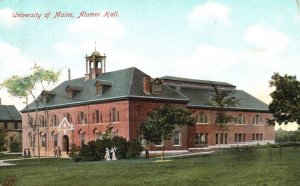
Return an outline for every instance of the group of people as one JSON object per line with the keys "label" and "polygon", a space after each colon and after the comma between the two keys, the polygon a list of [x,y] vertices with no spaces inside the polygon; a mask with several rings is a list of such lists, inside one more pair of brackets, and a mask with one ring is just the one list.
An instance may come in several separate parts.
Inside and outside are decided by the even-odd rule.
{"label": "group of people", "polygon": [[112,147],[110,151],[109,148],[106,148],[106,152],[104,157],[104,161],[117,160],[116,155],[116,148],[114,147]]}
{"label": "group of people", "polygon": [[54,155],[54,157],[61,157],[62,156],[60,147],[54,147],[53,151]]}
{"label": "group of people", "polygon": [[30,158],[31,157],[31,153],[29,148],[24,148],[23,154],[24,160],[26,158]]}

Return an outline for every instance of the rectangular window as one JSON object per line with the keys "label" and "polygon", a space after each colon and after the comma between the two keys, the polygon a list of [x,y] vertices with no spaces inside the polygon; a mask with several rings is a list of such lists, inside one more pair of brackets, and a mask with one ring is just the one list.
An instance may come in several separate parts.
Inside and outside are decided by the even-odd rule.
{"label": "rectangular window", "polygon": [[220,134],[216,133],[216,144],[219,144],[219,135]]}
{"label": "rectangular window", "polygon": [[53,137],[53,143],[54,147],[57,147],[58,145],[58,134],[54,134]]}
{"label": "rectangular window", "polygon": [[220,135],[220,144],[223,144],[224,134],[222,132]]}
{"label": "rectangular window", "polygon": [[260,134],[260,140],[263,140],[263,134]]}
{"label": "rectangular window", "polygon": [[14,129],[18,129],[18,122],[15,122],[14,125]]}
{"label": "rectangular window", "polygon": [[173,145],[176,146],[180,146],[181,145],[180,142],[180,132],[176,131],[175,133],[174,131],[173,138]]}
{"label": "rectangular window", "polygon": [[42,147],[46,147],[46,135],[43,135],[42,138]]}
{"label": "rectangular window", "polygon": [[158,141],[158,142],[153,143],[157,146],[162,146],[162,141]]}
{"label": "rectangular window", "polygon": [[259,140],[259,134],[256,134],[256,140]]}
{"label": "rectangular window", "polygon": [[195,133],[195,136],[194,143],[196,146],[200,145],[200,133]]}
{"label": "rectangular window", "polygon": [[238,142],[238,135],[239,134],[235,133],[235,142]]}
{"label": "rectangular window", "polygon": [[255,140],[255,134],[253,132],[252,136],[252,140]]}
{"label": "rectangular window", "polygon": [[223,135],[225,136],[224,141],[225,144],[227,144],[227,138],[228,134],[226,133]]}
{"label": "rectangular window", "polygon": [[80,135],[80,144],[82,147],[85,143],[85,135],[86,134],[82,133]]}

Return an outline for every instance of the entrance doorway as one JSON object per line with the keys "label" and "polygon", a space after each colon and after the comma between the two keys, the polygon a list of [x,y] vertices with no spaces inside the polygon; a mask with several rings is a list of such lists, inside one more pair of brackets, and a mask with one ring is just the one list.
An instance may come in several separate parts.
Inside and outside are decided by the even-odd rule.
{"label": "entrance doorway", "polygon": [[62,146],[62,151],[68,151],[69,149],[69,137],[66,135],[63,136],[62,144],[63,148]]}

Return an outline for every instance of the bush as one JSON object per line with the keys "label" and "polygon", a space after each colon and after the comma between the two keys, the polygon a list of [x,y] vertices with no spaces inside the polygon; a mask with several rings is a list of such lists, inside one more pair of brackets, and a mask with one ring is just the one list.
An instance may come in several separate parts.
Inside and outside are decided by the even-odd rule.
{"label": "bush", "polygon": [[15,140],[13,140],[10,144],[9,146],[10,150],[10,152],[21,152],[21,143]]}
{"label": "bush", "polygon": [[[95,161],[104,160],[104,157],[106,152],[106,148],[110,149],[114,147],[116,148],[116,155],[117,159],[123,159],[134,158],[139,157],[143,149],[141,144],[140,142],[136,140],[132,140],[128,141],[124,138],[122,137],[116,136],[112,138],[113,139],[107,138],[103,139],[94,141],[90,141],[87,145],[83,145],[78,151],[78,158],[74,161],[78,160],[87,161]],[[70,154],[72,154],[73,154],[72,149]],[[75,154],[74,154],[76,157],[76,152]],[[69,156],[72,157],[71,155]]]}
{"label": "bush", "polygon": [[73,161],[77,162],[80,161],[79,152],[80,149],[79,146],[78,146],[74,144],[72,144],[71,149],[69,153],[69,157],[71,157]]}

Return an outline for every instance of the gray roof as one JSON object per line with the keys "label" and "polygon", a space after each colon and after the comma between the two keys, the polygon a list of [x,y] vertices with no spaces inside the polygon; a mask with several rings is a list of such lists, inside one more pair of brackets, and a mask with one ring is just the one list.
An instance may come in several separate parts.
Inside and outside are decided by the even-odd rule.
{"label": "gray roof", "polygon": [[216,81],[202,80],[186,78],[170,76],[165,76],[161,77],[162,80],[166,80],[175,81],[182,83],[184,82],[191,83],[203,84],[210,85],[218,85],[230,87],[234,87],[236,86],[225,82]]}
{"label": "gray roof", "polygon": [[20,112],[18,111],[14,105],[0,105],[0,121],[21,121],[22,119]]}
{"label": "gray roof", "polygon": [[[201,89],[185,88],[181,88],[179,91],[184,95],[190,99],[190,101],[188,104],[189,107],[193,107],[210,108],[211,98],[214,91],[213,88]],[[267,104],[252,96],[246,92],[242,90],[231,90],[230,96],[233,96],[239,99],[239,104],[233,109],[236,110],[240,110],[259,111],[263,111],[267,112],[269,111],[268,106]]]}
{"label": "gray roof", "polygon": [[[99,74],[97,78],[85,81],[85,78],[80,78],[66,81],[62,83],[52,90],[50,91],[55,93],[55,96],[47,102],[41,102],[38,109],[45,109],[70,106],[80,104],[94,103],[112,100],[123,99],[135,98],[152,99],[167,100],[182,101],[187,103],[189,100],[188,98],[165,85],[162,86],[162,93],[158,94],[152,94],[148,95],[143,92],[143,77],[148,75],[136,68],[132,67],[126,69],[110,72]],[[66,93],[66,87],[82,87],[82,89],[76,93],[76,95],[72,98],[67,98]],[[95,85],[97,81],[99,81],[108,86],[104,86],[102,96],[96,94],[96,87]],[[35,108],[35,104],[31,103],[28,108],[31,112]],[[21,112],[24,112],[28,109],[24,108]]]}
{"label": "gray roof", "polygon": [[[39,109],[48,109],[78,105],[102,102],[116,100],[136,98],[160,100],[170,100],[173,102],[181,102],[186,104],[190,107],[210,108],[209,104],[211,101],[211,96],[213,92],[212,85],[217,85],[232,91],[231,95],[241,100],[235,109],[241,110],[258,111],[268,112],[268,105],[247,93],[241,90],[235,90],[235,86],[231,84],[223,82],[198,80],[166,76],[162,77],[163,82],[162,91],[160,94],[145,94],[143,90],[143,77],[148,75],[133,66],[132,68],[99,74],[97,78],[85,81],[85,78],[81,78],[65,81],[49,92],[52,92],[49,100],[40,102]],[[103,85],[102,91],[103,89],[102,95],[96,95],[96,86],[97,82]],[[68,98],[66,90],[67,86],[76,92],[73,98]],[[184,86],[185,82],[202,85],[206,86],[190,86],[192,87]],[[29,111],[33,111],[35,108],[35,104],[31,103],[29,106]],[[182,87],[179,89],[171,85],[175,80],[176,86]],[[26,112],[26,107],[20,112]]]}

